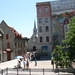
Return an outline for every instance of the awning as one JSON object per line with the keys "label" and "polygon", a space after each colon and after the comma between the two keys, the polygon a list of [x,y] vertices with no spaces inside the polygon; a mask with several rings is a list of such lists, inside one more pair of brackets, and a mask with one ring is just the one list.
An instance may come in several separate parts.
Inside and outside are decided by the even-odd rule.
{"label": "awning", "polygon": [[3,53],[5,54],[6,52],[4,49]]}
{"label": "awning", "polygon": [[13,51],[9,48],[8,48],[4,50],[3,53],[11,52]]}
{"label": "awning", "polygon": [[13,51],[9,48],[7,48],[6,51],[8,52]]}

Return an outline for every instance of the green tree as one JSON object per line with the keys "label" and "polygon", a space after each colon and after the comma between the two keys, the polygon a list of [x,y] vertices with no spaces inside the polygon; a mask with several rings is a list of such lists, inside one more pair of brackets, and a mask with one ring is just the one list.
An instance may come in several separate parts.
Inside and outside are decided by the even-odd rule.
{"label": "green tree", "polygon": [[57,66],[66,67],[68,67],[69,61],[68,63],[69,59],[68,61],[69,56],[68,58],[68,52],[64,50],[64,46],[59,46],[57,45],[52,54],[53,58],[54,61]]}
{"label": "green tree", "polygon": [[63,42],[66,46],[67,48],[68,46],[69,51],[68,49],[69,55],[69,59],[70,61],[74,61],[75,59],[75,17],[73,17],[70,21],[68,25],[68,32],[66,34],[65,40],[63,40]]}
{"label": "green tree", "polygon": [[68,26],[68,33],[67,31],[66,36],[64,40],[63,41],[63,45],[65,46],[56,46],[56,47],[52,53],[53,57],[54,55],[54,60],[55,64],[58,64],[59,66],[64,67],[65,66],[66,67],[70,67],[68,66],[73,67],[71,65],[72,63],[75,59],[75,17],[72,17],[74,18],[70,19]]}

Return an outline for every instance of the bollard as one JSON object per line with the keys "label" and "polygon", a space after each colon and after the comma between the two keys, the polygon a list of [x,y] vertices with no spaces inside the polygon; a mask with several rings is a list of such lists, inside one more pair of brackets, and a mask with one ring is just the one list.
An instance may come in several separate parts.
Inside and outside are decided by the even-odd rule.
{"label": "bollard", "polygon": [[1,70],[1,75],[3,75],[3,70]]}
{"label": "bollard", "polygon": [[44,75],[44,68],[43,70],[43,75]]}
{"label": "bollard", "polygon": [[6,69],[7,74],[5,75],[8,75],[8,68],[6,68]]}
{"label": "bollard", "polygon": [[29,69],[29,75],[31,75],[31,69]]}
{"label": "bollard", "polygon": [[17,70],[17,75],[19,75],[18,72],[18,67]]}

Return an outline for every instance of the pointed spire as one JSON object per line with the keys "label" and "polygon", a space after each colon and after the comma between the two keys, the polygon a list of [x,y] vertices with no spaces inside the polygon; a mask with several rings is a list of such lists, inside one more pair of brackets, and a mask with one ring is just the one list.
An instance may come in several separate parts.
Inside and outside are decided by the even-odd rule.
{"label": "pointed spire", "polygon": [[34,19],[34,29],[36,29],[36,23]]}
{"label": "pointed spire", "polygon": [[37,35],[36,23],[34,19],[34,24],[33,35]]}

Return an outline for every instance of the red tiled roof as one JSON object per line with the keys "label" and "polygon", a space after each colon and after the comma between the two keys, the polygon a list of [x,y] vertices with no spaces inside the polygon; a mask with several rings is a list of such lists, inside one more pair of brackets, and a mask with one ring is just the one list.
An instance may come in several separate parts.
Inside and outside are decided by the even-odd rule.
{"label": "red tiled roof", "polygon": [[15,36],[15,37],[19,37],[22,38],[21,34],[20,34],[13,28],[8,26]]}

